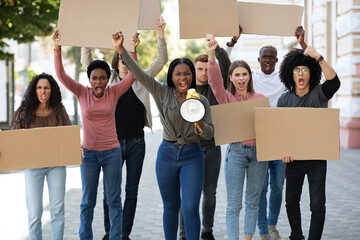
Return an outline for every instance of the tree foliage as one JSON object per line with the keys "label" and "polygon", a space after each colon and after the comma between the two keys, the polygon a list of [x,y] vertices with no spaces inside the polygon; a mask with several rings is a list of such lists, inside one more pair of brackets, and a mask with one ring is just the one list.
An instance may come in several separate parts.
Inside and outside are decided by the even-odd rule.
{"label": "tree foliage", "polygon": [[0,58],[4,58],[6,59],[11,58],[10,54],[6,53],[1,49],[7,45],[4,39],[11,39],[16,41],[19,43],[25,43],[34,41],[36,36],[47,36],[51,34],[57,22],[60,3],[60,0],[32,0],[34,1],[26,0],[0,0]]}

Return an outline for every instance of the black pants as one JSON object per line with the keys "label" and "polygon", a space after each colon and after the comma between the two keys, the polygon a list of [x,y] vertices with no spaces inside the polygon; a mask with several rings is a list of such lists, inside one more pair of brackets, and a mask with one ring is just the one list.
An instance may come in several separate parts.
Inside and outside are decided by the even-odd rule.
{"label": "black pants", "polygon": [[308,238],[308,240],[317,240],[321,239],[325,218],[325,211],[326,213],[325,204],[326,200],[325,193],[327,162],[322,160],[309,160],[305,161],[296,161],[287,164],[286,169],[286,206],[287,214],[291,229],[291,239],[303,239],[303,234],[301,224],[300,202],[303,184],[305,175],[307,175],[309,186],[310,200],[311,220]]}

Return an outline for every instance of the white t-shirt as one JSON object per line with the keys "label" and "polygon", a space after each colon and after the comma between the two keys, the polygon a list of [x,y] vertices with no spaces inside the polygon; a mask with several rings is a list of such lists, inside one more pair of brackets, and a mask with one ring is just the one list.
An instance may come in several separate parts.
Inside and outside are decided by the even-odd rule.
{"label": "white t-shirt", "polygon": [[255,91],[264,95],[269,98],[271,108],[272,107],[277,107],[277,102],[280,97],[284,92],[285,88],[284,84],[280,81],[279,74],[279,70],[275,70],[270,74],[268,75],[259,70],[252,72],[253,83]]}

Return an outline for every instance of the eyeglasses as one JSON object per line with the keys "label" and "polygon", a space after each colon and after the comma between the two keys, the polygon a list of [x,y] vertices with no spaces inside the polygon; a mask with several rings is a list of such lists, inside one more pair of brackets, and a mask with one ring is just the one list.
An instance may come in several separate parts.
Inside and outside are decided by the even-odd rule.
{"label": "eyeglasses", "polygon": [[310,68],[304,67],[302,68],[294,68],[293,71],[294,74],[299,74],[300,72],[301,70],[303,74],[308,73],[309,69]]}

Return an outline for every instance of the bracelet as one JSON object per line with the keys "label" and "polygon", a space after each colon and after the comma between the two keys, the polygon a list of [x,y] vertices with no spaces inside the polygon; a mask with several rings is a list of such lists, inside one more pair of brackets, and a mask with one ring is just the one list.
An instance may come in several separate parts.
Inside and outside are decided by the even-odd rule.
{"label": "bracelet", "polygon": [[324,58],[321,54],[320,56],[316,61],[316,63],[318,63],[324,60]]}

